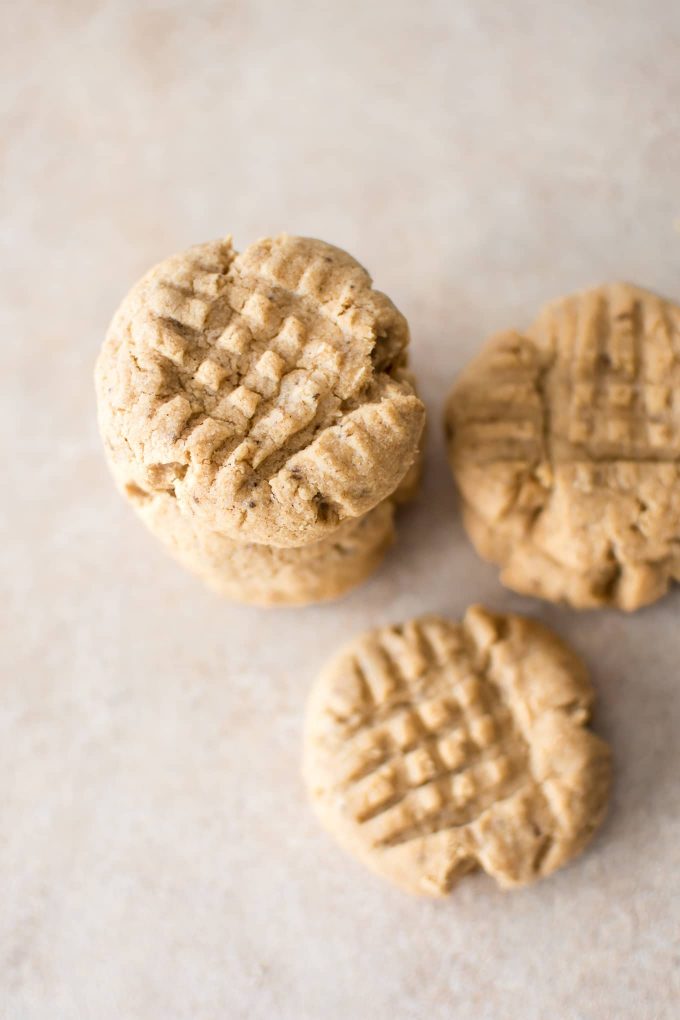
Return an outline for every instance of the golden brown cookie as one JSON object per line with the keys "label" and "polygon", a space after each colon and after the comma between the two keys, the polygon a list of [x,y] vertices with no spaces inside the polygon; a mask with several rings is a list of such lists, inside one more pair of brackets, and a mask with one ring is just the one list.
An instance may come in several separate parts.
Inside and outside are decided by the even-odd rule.
{"label": "golden brown cookie", "polygon": [[480,866],[504,887],[521,886],[551,873],[583,849],[604,815],[610,786],[610,755],[607,745],[586,728],[594,696],[583,665],[550,631],[532,620],[471,607],[461,625],[428,616],[400,626],[380,628],[357,639],[329,664],[311,693],[306,722],[304,772],[309,794],[324,826],[368,866],[411,892],[444,896],[465,873]]}
{"label": "golden brown cookie", "polygon": [[612,605],[631,611],[664,595],[671,580],[680,577],[680,308],[651,293],[626,284],[612,284],[568,296],[547,306],[524,334],[511,331],[495,336],[458,379],[449,398],[446,416],[450,463],[461,494],[466,527],[480,555],[502,566],[502,582],[518,591],[583,608]]}
{"label": "golden brown cookie", "polygon": [[319,240],[283,236],[259,241],[237,255],[229,239],[197,246],[152,268],[132,290],[113,319],[96,371],[100,427],[115,469],[136,492],[174,494],[183,513],[237,541],[299,547],[329,535],[345,521],[361,516],[392,493],[414,460],[424,421],[424,407],[414,392],[406,372],[407,322],[386,296],[372,289],[369,274],[348,254]]}

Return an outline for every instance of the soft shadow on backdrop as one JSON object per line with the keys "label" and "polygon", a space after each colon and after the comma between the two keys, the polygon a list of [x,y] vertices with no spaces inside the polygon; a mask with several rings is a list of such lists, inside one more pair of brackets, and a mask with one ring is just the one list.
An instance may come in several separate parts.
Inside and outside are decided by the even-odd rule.
{"label": "soft shadow on backdrop", "polygon": [[[0,418],[4,471],[0,522],[1,672],[0,719],[0,1015],[5,1020],[225,1020],[346,1020],[506,1020],[674,1017],[680,990],[677,910],[680,805],[678,593],[631,618],[613,613],[578,614],[512,596],[468,546],[458,522],[438,424],[449,381],[490,330],[527,323],[540,302],[562,291],[622,277],[679,298],[680,8],[670,0],[554,4],[479,2],[226,2],[6,3],[2,10],[2,260],[0,316],[6,361]],[[191,243],[232,231],[237,246],[278,230],[321,236],[355,253],[411,320],[414,362],[431,416],[424,496],[402,516],[399,544],[371,582],[336,606],[265,613],[220,603],[165,558],[113,491],[96,432],[91,375],[97,348],[118,300],[148,264]],[[299,743],[304,696],[324,658],[362,627],[434,610],[457,615],[474,600],[533,613],[551,623],[588,658],[600,695],[598,727],[613,742],[618,770],[613,812],[590,852],[572,867],[529,891],[504,896],[484,876],[466,880],[448,903],[416,902],[363,872],[320,832],[305,804],[299,773]]]}

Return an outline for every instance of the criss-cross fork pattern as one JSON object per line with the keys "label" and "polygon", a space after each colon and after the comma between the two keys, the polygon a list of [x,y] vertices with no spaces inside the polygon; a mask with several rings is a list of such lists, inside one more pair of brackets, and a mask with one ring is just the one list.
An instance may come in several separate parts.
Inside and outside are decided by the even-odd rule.
{"label": "criss-cross fork pattern", "polygon": [[314,257],[306,247],[291,257],[291,244],[259,250],[257,256],[227,258],[219,250],[211,262],[205,251],[179,282],[172,277],[155,287],[149,297],[151,325],[146,334],[153,349],[171,364],[170,376],[176,380],[175,393],[160,405],[151,427],[172,422],[175,443],[204,459],[218,451],[222,461],[240,446],[241,457],[256,470],[267,461],[269,470],[279,470],[282,460],[298,451],[320,429],[335,422],[360,399],[373,371],[368,356],[379,318],[385,313],[386,299],[370,289],[370,281],[362,269],[334,262],[322,244]]}
{"label": "criss-cross fork pattern", "polygon": [[341,789],[351,815],[361,825],[373,846],[391,846],[421,836],[471,823],[482,812],[527,782],[527,745],[516,729],[511,712],[472,654],[463,628],[446,627],[433,622],[380,632],[374,642],[353,657],[354,688],[361,693],[359,710],[349,717]]}
{"label": "criss-cross fork pattern", "polygon": [[545,392],[551,418],[550,433],[558,444],[564,438],[574,449],[556,447],[557,460],[574,459],[575,452],[584,451],[594,460],[609,461],[675,459],[680,453],[680,409],[676,401],[680,376],[680,337],[677,312],[664,300],[625,285],[613,285],[568,298],[549,307],[537,323],[536,337],[547,339],[554,352],[555,361],[547,376]]}
{"label": "criss-cross fork pattern", "polygon": [[491,343],[475,371],[467,372],[451,404],[452,422],[457,447],[481,462],[542,462],[554,468],[562,464],[584,464],[639,463],[671,463],[680,459],[680,309],[652,294],[624,284],[615,284],[566,297],[547,306],[524,337],[506,333]]}

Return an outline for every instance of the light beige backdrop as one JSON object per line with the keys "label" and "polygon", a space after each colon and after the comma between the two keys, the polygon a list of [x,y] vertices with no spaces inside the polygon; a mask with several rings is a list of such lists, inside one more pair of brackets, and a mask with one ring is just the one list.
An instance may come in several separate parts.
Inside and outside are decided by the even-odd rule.
{"label": "light beige backdrop", "polygon": [[[0,778],[0,1016],[5,1020],[651,1020],[678,1017],[680,988],[680,672],[679,593],[634,617],[556,609],[505,593],[462,536],[438,424],[450,380],[490,330],[527,323],[540,303],[560,292],[612,278],[628,278],[680,299],[680,7],[671,0],[321,2],[4,2],[2,15],[2,406]],[[431,416],[425,494],[402,518],[400,543],[373,581],[338,605],[301,611],[256,611],[221,603],[168,561],[113,491],[96,434],[91,374],[97,348],[119,298],[148,264],[193,242],[233,231],[237,246],[280,230],[321,236],[356,253],[412,321],[414,361]],[[431,610],[456,615],[472,600],[531,613],[550,623],[588,658],[601,699],[597,725],[615,747],[617,784],[610,818],[588,855],[558,876],[525,892],[502,894],[483,876],[467,879],[447,903],[412,900],[361,870],[320,831],[307,808],[299,774],[302,711],[308,687],[328,654],[362,628]]]}

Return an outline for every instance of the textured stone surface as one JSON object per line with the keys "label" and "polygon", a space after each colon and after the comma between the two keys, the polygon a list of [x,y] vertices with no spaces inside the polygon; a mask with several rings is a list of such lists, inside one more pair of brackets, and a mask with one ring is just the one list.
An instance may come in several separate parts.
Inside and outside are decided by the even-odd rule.
{"label": "textured stone surface", "polygon": [[[4,51],[2,288],[4,485],[0,516],[0,676],[0,1016],[5,1020],[224,1020],[225,1016],[264,1020],[418,1020],[672,1019],[677,1011],[680,790],[678,592],[632,618],[613,612],[577,614],[510,594],[478,559],[453,515],[453,489],[438,427],[431,428],[424,496],[404,512],[398,545],[371,581],[339,606],[264,613],[221,603],[172,563],[112,490],[96,430],[91,367],[119,295],[154,261],[197,240],[232,230],[237,245],[284,230],[332,239],[368,265],[412,325],[412,361],[431,415],[439,416],[450,381],[491,332],[530,319],[545,300],[606,279],[629,279],[678,300],[679,14],[671,2],[529,3],[347,3],[341,8],[275,2],[143,5],[119,3],[6,5]],[[306,802],[299,768],[303,705],[311,683],[334,647],[365,629],[432,611],[456,619],[471,601],[532,614],[553,626],[588,661],[599,698],[595,727],[613,746],[617,779],[610,815],[592,847],[576,865],[529,889],[504,895],[484,876],[469,876],[449,903],[413,901],[353,864],[319,828]]]}

